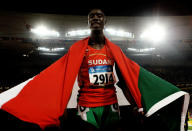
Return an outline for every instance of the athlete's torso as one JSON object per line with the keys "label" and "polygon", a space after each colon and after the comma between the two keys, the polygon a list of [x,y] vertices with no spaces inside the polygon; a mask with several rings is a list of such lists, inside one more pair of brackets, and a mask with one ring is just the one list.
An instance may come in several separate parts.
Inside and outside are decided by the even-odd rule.
{"label": "athlete's torso", "polygon": [[78,98],[78,104],[82,106],[90,107],[94,107],[107,105],[116,103],[117,101],[115,87],[114,88],[115,79],[113,73],[114,58],[109,50],[105,45],[102,49],[98,50],[93,48],[89,46],[88,47],[85,54],[78,76],[78,83],[80,88]]}

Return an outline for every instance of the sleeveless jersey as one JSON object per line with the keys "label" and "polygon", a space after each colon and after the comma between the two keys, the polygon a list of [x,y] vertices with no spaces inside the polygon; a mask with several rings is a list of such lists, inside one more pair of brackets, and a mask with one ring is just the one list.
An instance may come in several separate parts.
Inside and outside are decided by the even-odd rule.
{"label": "sleeveless jersey", "polygon": [[106,44],[102,49],[98,50],[93,48],[89,46],[88,47],[85,54],[78,76],[78,84],[80,88],[78,98],[78,103],[80,106],[89,107],[95,107],[108,105],[112,104],[117,103],[116,91],[115,88],[114,84],[115,82],[115,78],[113,74],[113,71],[114,59],[108,48],[107,49]]}

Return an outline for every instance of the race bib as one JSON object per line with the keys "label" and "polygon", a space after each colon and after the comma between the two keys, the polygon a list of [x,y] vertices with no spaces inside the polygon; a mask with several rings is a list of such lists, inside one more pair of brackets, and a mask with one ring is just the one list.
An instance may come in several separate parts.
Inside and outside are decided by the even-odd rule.
{"label": "race bib", "polygon": [[110,84],[114,84],[115,82],[115,78],[113,74],[113,67],[110,65],[105,65],[103,66],[98,66],[90,67],[89,70],[89,79],[91,84],[96,85],[102,86]]}

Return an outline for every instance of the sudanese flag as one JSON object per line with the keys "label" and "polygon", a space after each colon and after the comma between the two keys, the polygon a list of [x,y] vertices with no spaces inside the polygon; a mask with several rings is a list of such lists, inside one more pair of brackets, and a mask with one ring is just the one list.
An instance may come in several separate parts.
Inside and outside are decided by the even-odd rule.
{"label": "sudanese flag", "polygon": [[[68,102],[69,102],[73,87],[81,65],[84,55],[85,51],[87,47],[89,38],[84,39],[79,41],[72,45],[67,54],[66,54],[61,58],[44,70],[37,75],[30,79],[0,94],[0,108],[5,111],[15,116],[24,121],[34,123],[39,125],[43,129],[48,126],[53,125],[59,125],[60,123],[59,118],[63,115],[64,111],[67,107]],[[166,121],[170,131],[184,131],[184,124],[189,102],[189,94],[180,90],[180,89],[144,69],[134,62],[128,58],[124,54],[119,47],[114,44],[107,39],[106,38],[106,43],[112,54],[115,60],[117,66],[120,72],[120,75],[118,75],[120,81],[124,81],[124,89],[131,94],[131,97],[136,104],[138,108],[143,109],[147,117],[159,112],[159,111],[163,110],[161,117]]]}

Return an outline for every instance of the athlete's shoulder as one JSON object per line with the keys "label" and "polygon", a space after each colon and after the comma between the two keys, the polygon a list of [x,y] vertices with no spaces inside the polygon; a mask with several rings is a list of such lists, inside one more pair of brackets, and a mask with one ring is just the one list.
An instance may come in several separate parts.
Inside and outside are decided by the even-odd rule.
{"label": "athlete's shoulder", "polygon": [[79,40],[72,44],[72,47],[71,45],[70,49],[77,48],[81,48],[87,45],[88,43],[88,37],[80,40]]}
{"label": "athlete's shoulder", "polygon": [[112,42],[108,39],[106,38],[107,45],[112,48],[121,49],[118,45]]}
{"label": "athlete's shoulder", "polygon": [[89,37],[87,37],[85,38],[77,41],[71,46],[75,46],[85,44],[88,42]]}

